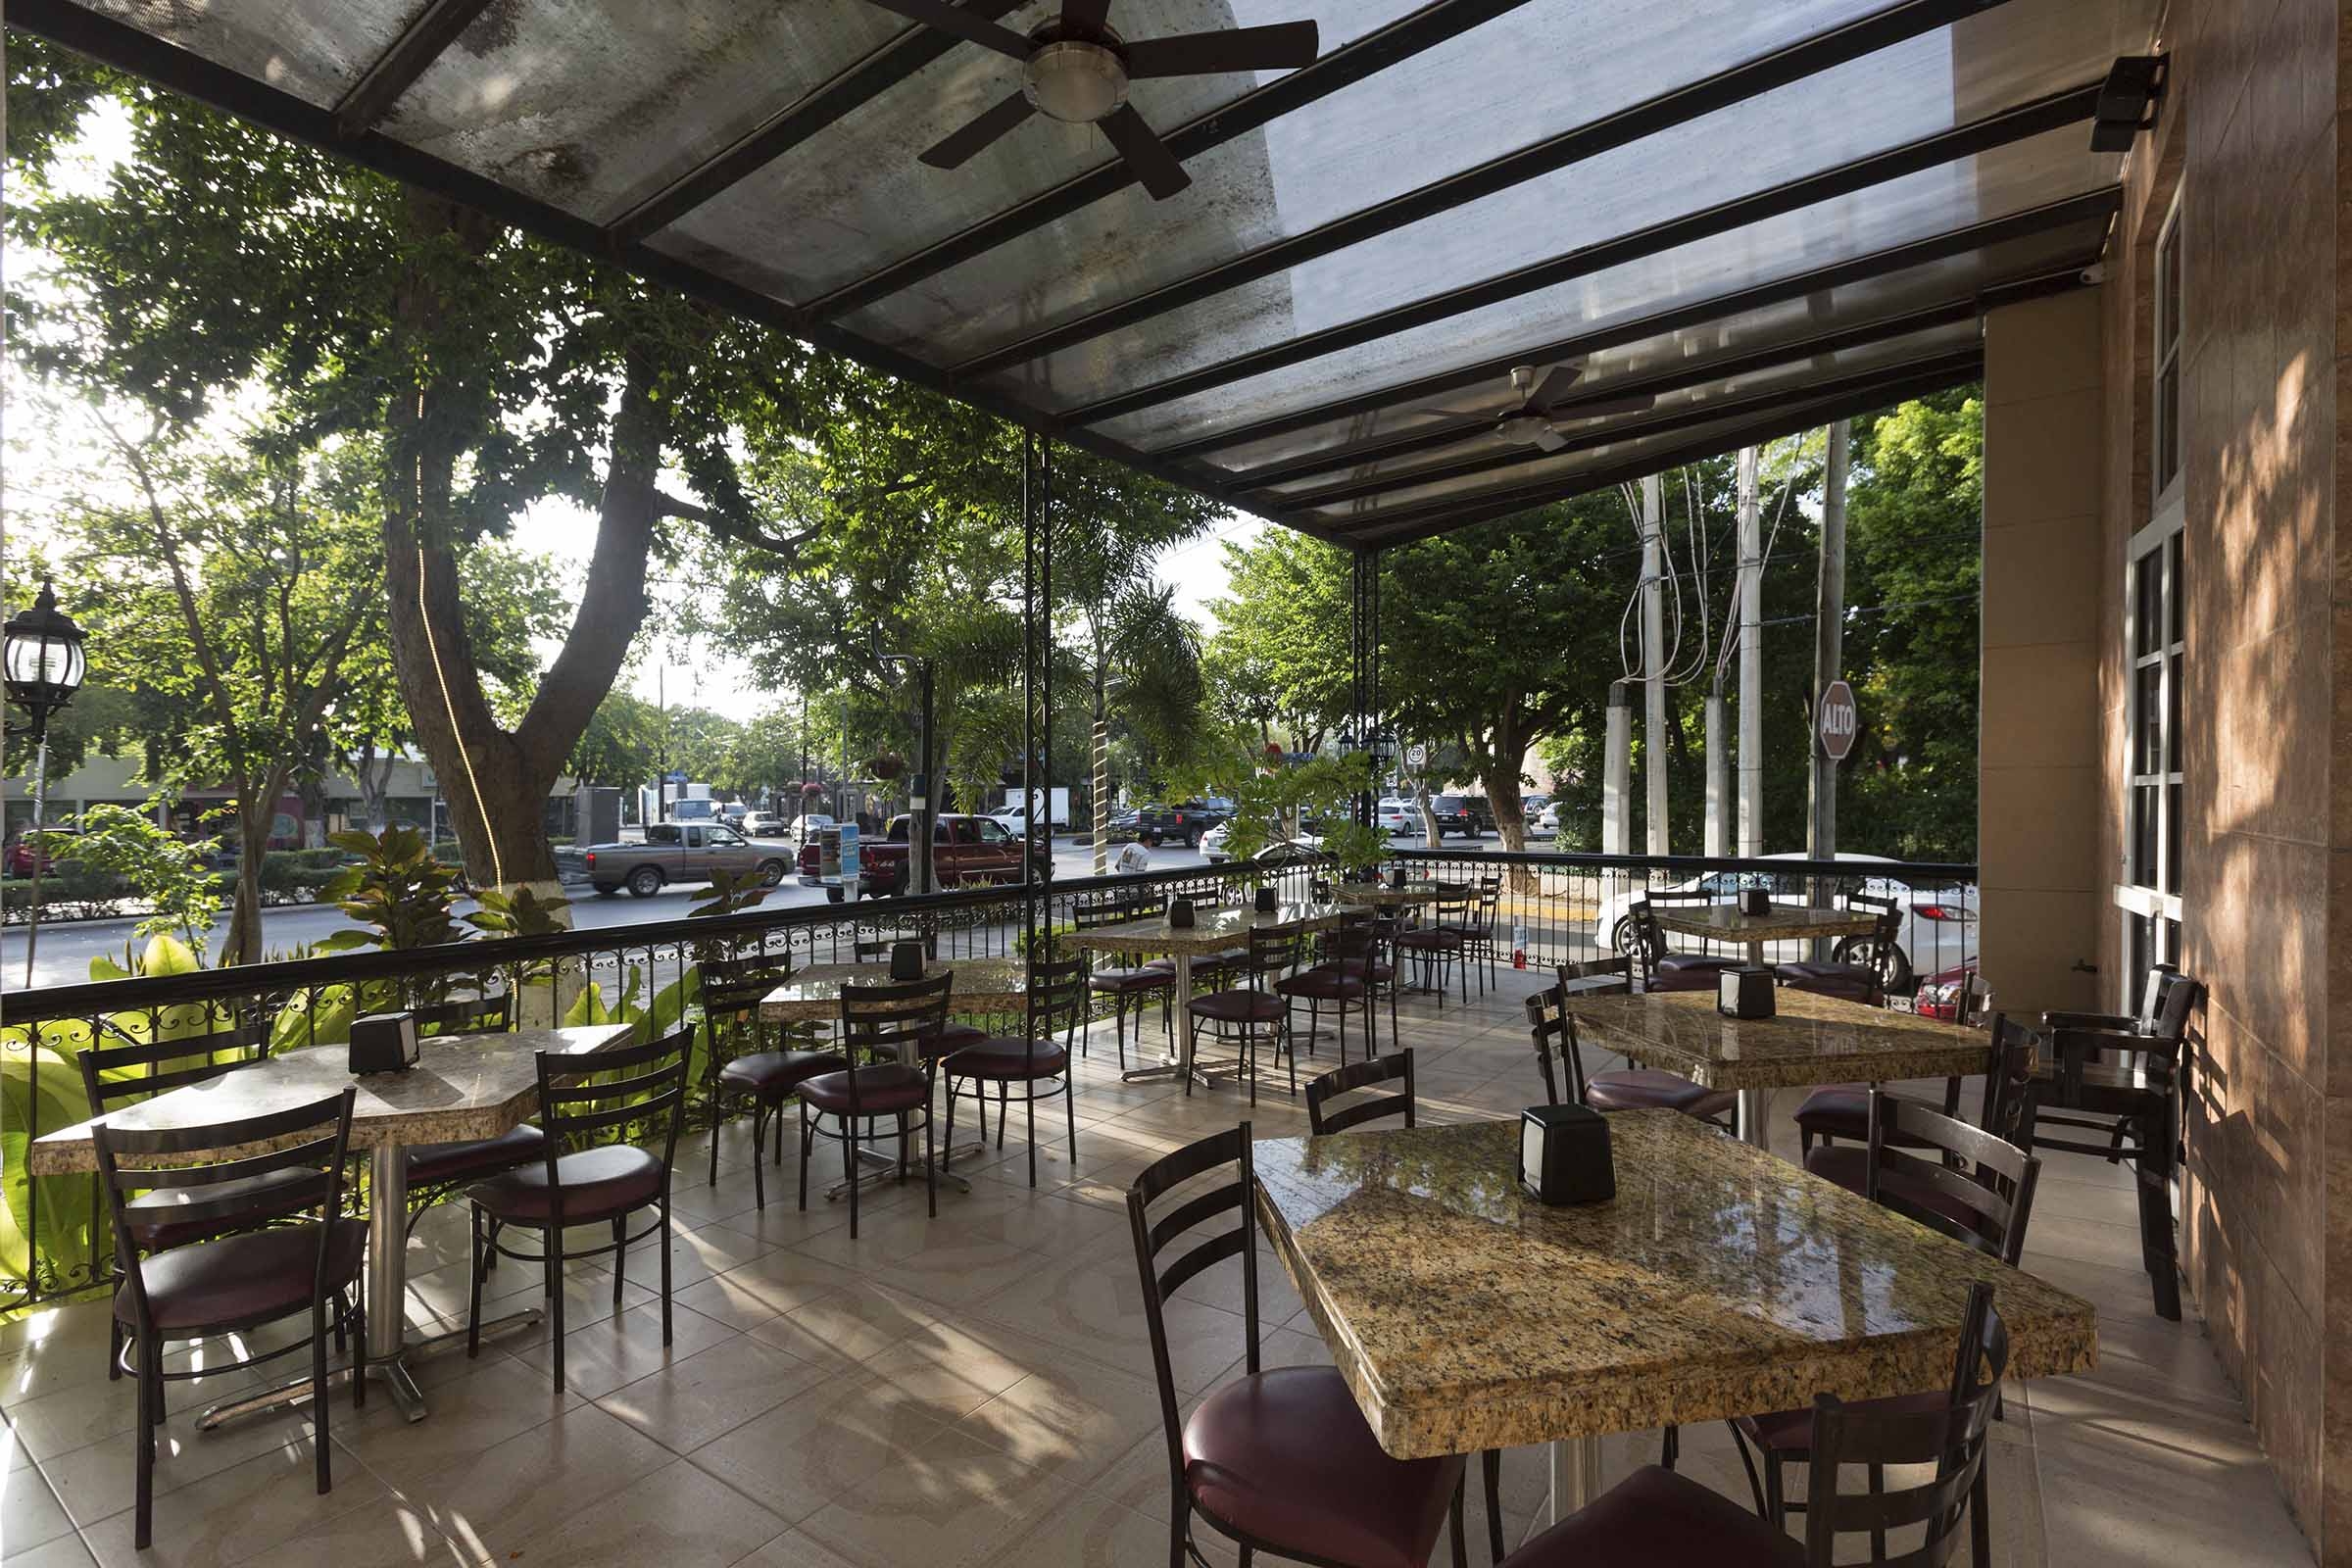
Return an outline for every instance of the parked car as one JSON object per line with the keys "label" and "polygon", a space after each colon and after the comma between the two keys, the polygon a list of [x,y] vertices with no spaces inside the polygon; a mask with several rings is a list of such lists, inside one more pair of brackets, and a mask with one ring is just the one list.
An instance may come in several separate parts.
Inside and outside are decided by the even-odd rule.
{"label": "parked car", "polygon": [[1555,840],[1558,836],[1560,809],[1558,803],[1546,803],[1535,818],[1536,830],[1540,837]]}
{"label": "parked car", "polygon": [[[1321,858],[1321,838],[1311,832],[1303,831],[1294,837],[1278,834],[1252,858],[1260,864],[1277,864]],[[1226,849],[1230,827],[1230,822],[1220,824],[1201,837],[1199,847],[1209,864],[1223,864],[1232,858]]]}
{"label": "parked car", "polygon": [[1982,1019],[1991,995],[1977,967],[1977,958],[1971,956],[1958,964],[1936,973],[1922,983],[1914,999],[1914,1010],[1921,1015],[1953,1022],[1972,1023]]}
{"label": "parked car", "polygon": [[1200,847],[1204,835],[1227,819],[1231,812],[1206,802],[1194,801],[1173,805],[1148,805],[1137,809],[1136,834],[1147,846],[1155,847],[1164,842],[1181,842],[1188,850]]}
{"label": "parked car", "polygon": [[744,823],[750,813],[748,808],[741,803],[730,802],[722,805],[718,808],[717,815],[719,819],[741,831]]}
{"label": "parked car", "polygon": [[1488,797],[1467,794],[1461,798],[1463,811],[1469,817],[1473,836],[1480,837],[1496,832],[1497,827]]}
{"label": "parked car", "polygon": [[777,851],[754,845],[733,828],[719,822],[668,821],[647,824],[642,843],[612,843],[593,845],[559,857],[559,867],[577,880],[587,880],[599,895],[610,896],[625,888],[633,897],[651,897],[670,883],[689,884],[708,882],[713,873],[756,871],[764,887],[779,886],[790,869],[787,858]]}
{"label": "parked car", "polygon": [[797,824],[795,835],[797,842],[804,846],[812,845],[822,830],[836,825],[836,818],[831,815],[822,813],[804,813]]}
{"label": "parked car", "polygon": [[1375,809],[1376,825],[1393,837],[1420,838],[1422,827],[1420,815],[1412,801],[1392,797],[1379,800]]}
{"label": "parked car", "polygon": [[[1940,971],[1949,957],[1974,948],[1978,899],[1975,886],[1921,890],[1895,879],[1871,875],[1866,867],[1895,863],[1886,857],[1839,852],[1837,861],[1856,864],[1855,890],[1893,900],[1905,914],[1887,975],[1889,991],[1909,991],[1918,961],[1924,959]],[[1765,872],[1725,870],[1707,873],[1671,886],[1676,891],[1703,890],[1717,903],[1734,903],[1744,888],[1768,887],[1776,903],[1801,906],[1807,891],[1802,877]],[[1611,894],[1600,905],[1594,924],[1595,941],[1616,952],[1633,952],[1631,908],[1641,890],[1629,889]],[[1801,940],[1767,944],[1764,954],[1769,962],[1792,961],[1806,957],[1811,944]],[[1863,939],[1841,939],[1834,951],[1844,956]],[[1764,860],[1802,860],[1807,857],[1793,852],[1762,857]]]}
{"label": "parked car", "polygon": [[[985,819],[994,822],[1009,835],[1017,839],[1027,830],[1028,826],[1024,813],[1017,808],[990,813]],[[1051,837],[1052,826],[1049,822],[1041,818],[1037,825],[1037,831],[1042,836]]]}
{"label": "parked car", "polygon": [[1436,822],[1436,840],[1441,841],[1449,833],[1476,838],[1478,831],[1466,802],[1467,798],[1459,795],[1438,795],[1432,797],[1429,804]]}
{"label": "parked car", "polygon": [[1537,825],[1542,814],[1550,804],[1550,796],[1541,793],[1530,793],[1522,797],[1521,808],[1523,820],[1531,829]]}
{"label": "parked car", "polygon": [[[935,820],[932,858],[935,882],[942,890],[972,882],[1007,883],[1021,880],[1023,867],[1019,837],[989,817],[944,813]],[[913,818],[903,813],[892,818],[883,836],[859,839],[859,885],[862,898],[897,894],[908,886],[908,850]],[[806,886],[821,883],[819,846],[812,840],[802,847],[799,858],[799,881]],[[1029,844],[1030,858],[1040,876],[1051,875],[1051,847],[1042,836]]]}
{"label": "parked car", "polygon": [[58,858],[70,853],[71,846],[67,841],[79,831],[77,827],[68,823],[48,822],[37,830],[37,836],[46,841],[36,850],[33,840],[36,831],[29,826],[20,828],[9,844],[6,853],[6,875],[23,878],[33,874],[37,853],[39,866],[45,874],[54,868]]}
{"label": "parked car", "polygon": [[772,813],[761,811],[747,812],[738,827],[749,838],[780,838],[787,835],[788,825],[783,818]]}

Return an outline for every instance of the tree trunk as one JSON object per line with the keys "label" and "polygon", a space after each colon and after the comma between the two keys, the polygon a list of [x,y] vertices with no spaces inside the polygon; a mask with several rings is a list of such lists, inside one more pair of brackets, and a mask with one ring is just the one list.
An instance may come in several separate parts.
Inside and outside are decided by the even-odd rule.
{"label": "tree trunk", "polygon": [[353,776],[360,789],[363,820],[368,833],[380,835],[388,824],[387,799],[391,772],[397,759],[397,753],[389,750],[378,760],[373,742],[367,743],[353,762]]}
{"label": "tree trunk", "polygon": [[[1526,837],[1520,764],[1526,748],[1525,727],[1515,710],[1494,729],[1486,752],[1491,761],[1480,775],[1504,852],[1519,852],[1525,849]],[[1511,889],[1516,893],[1535,893],[1538,879],[1530,868],[1515,865],[1507,872]]]}
{"label": "tree trunk", "polygon": [[1106,749],[1107,670],[1099,660],[1094,672],[1092,721],[1090,736],[1092,797],[1090,807],[1094,818],[1090,832],[1093,854],[1093,873],[1098,877],[1109,874],[1109,859],[1107,838],[1108,812],[1107,754]]}

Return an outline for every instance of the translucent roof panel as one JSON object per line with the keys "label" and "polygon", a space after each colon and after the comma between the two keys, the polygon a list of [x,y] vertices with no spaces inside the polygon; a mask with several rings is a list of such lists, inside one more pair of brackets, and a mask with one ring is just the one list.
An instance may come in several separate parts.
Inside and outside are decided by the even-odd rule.
{"label": "translucent roof panel", "polygon": [[[1598,398],[1634,376],[1649,377],[1684,369],[1702,372],[1707,363],[1816,337],[1829,328],[1886,320],[1954,301],[1970,301],[1993,283],[2034,278],[2082,265],[2098,255],[2105,233],[2106,220],[2079,221],[2043,233],[1792,298],[1774,305],[1708,318],[1674,331],[1644,336],[1585,354],[1578,393]],[[1245,484],[1255,470],[1309,461],[1318,453],[1456,423],[1459,413],[1497,415],[1518,401],[1505,376],[1496,372],[1472,385],[1408,399],[1208,453],[1203,460]]]}
{"label": "translucent roof panel", "polygon": [[233,0],[212,5],[189,4],[186,0],[84,0],[86,10],[125,24],[318,107],[333,107],[398,37],[414,7],[412,3],[328,5],[317,0]]}
{"label": "translucent roof panel", "polygon": [[[1024,379],[1063,408],[1089,403],[1131,383],[1138,366],[1170,374],[1569,252],[1943,131],[2020,103],[2099,80],[2115,57],[2102,8],[2073,0],[2013,0],[1993,17],[1925,33],[1539,177],[1045,358]],[[1602,50],[1545,6],[1529,6],[1430,53],[1483,59],[1487,81],[1436,76],[1445,60],[1421,56],[1197,161],[1205,217],[1146,247],[1106,247],[1109,235],[1156,229],[1147,216],[1105,201],[886,299],[847,319],[860,333],[952,366],[1278,238],[1286,238],[1675,85],[1686,84],[1842,20],[1817,5],[1746,7],[1750,20],[1734,24],[1703,4],[1645,24],[1618,50]],[[1272,210],[1227,182],[1227,164],[1262,161]],[[1398,116],[1395,91],[1408,79],[1426,98],[1414,116]],[[1060,263],[1073,252],[1106,257],[1114,266],[1073,270]],[[1621,53],[1648,66],[1626,79]],[[1661,68],[1681,74],[1665,84],[1643,80]]]}
{"label": "translucent roof panel", "polygon": [[607,222],[909,26],[906,20],[872,5],[763,5],[735,0],[662,0],[658,4],[590,0],[507,0],[486,12],[403,96],[384,129],[405,141],[599,222]]}
{"label": "translucent roof panel", "polygon": [[[1559,421],[1554,429],[1573,445],[1588,445],[1620,429],[1631,435],[1653,425],[1681,426],[1718,405],[1745,402],[1774,402],[1803,395],[1808,386],[1880,374],[1922,362],[1976,351],[1981,340],[1979,323],[1971,319],[1855,348],[1810,357],[1790,364],[1706,382],[1661,396],[1650,410],[1598,419]],[[1532,460],[1540,450],[1503,439],[1490,430],[1437,450],[1354,465],[1276,484],[1258,495],[1273,506],[1314,505],[1317,493],[1377,483],[1396,487],[1394,493],[1410,505],[1414,475],[1486,459]],[[1514,483],[1518,462],[1488,476],[1488,483]]]}
{"label": "translucent roof panel", "polygon": [[1650,314],[1680,301],[1699,300],[1962,227],[2112,184],[2117,159],[2086,156],[2084,129],[2077,124],[1901,178],[1636,262],[1110,419],[1099,427],[1116,439],[1148,449],[1454,367],[1478,363],[1618,319]]}
{"label": "translucent roof panel", "polygon": [[[1108,145],[1096,128],[1033,117],[954,171],[920,164],[921,151],[1020,88],[1020,69],[1013,61],[975,45],[959,46],[652,239],[654,246],[783,298],[805,302],[1111,160]],[[1112,6],[1110,24],[1139,38],[1313,19],[1325,53],[1412,10],[1410,0],[1159,0],[1150,8]],[[1136,80],[1128,100],[1146,122],[1163,134],[1282,74],[1227,74]],[[1125,236],[1123,242],[1147,247],[1195,224],[1226,222],[1225,209],[1270,181],[1262,152],[1224,196],[1200,181]],[[1022,7],[1002,19],[1018,31],[1060,10],[1057,1]]]}

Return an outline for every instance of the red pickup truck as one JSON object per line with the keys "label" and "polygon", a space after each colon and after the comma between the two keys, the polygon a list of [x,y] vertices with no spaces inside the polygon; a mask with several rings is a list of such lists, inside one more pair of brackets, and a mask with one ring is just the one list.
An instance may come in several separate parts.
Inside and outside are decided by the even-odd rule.
{"label": "red pickup truck", "polygon": [[[943,891],[973,882],[1011,883],[1022,880],[1021,853],[1015,837],[990,818],[959,814],[941,814],[934,826],[933,858],[936,885]],[[908,885],[908,847],[912,818],[905,813],[891,819],[885,837],[859,839],[860,897],[872,897],[904,892]],[[819,845],[812,841],[801,847],[797,879],[804,885],[819,884]],[[1029,846],[1040,877],[1051,872],[1051,847],[1041,839]]]}

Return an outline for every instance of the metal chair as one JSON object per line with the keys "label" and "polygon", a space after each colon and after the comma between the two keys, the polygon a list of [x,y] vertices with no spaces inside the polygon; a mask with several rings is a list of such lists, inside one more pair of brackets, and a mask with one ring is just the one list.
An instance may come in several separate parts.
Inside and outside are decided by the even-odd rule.
{"label": "metal chair", "polygon": [[[1127,1191],[1127,1205],[1145,1303],[1169,1461],[1171,1568],[1205,1560],[1193,1537],[1196,1518],[1238,1544],[1245,1564],[1259,1552],[1328,1568],[1381,1568],[1427,1563],[1441,1530],[1449,1526],[1453,1568],[1467,1568],[1462,1509],[1462,1457],[1399,1461],[1383,1452],[1339,1371],[1327,1366],[1261,1369],[1250,1132],[1247,1122],[1166,1155],[1146,1168]],[[1238,1256],[1243,1266],[1246,1374],[1205,1396],[1189,1419],[1181,1417],[1163,1310],[1165,1300],[1205,1268]],[[1153,1218],[1152,1204],[1181,1187],[1191,1195]],[[1202,1239],[1199,1231],[1230,1215],[1230,1226]],[[1159,1255],[1180,1246],[1182,1253],[1163,1267]]]}
{"label": "metal chair", "polygon": [[[155,1430],[165,1422],[165,1382],[249,1367],[307,1347],[312,1351],[312,1405],[317,1492],[331,1491],[326,1345],[330,1324],[365,1345],[365,1321],[357,1297],[367,1252],[368,1222],[342,1215],[343,1173],[356,1087],[339,1094],[270,1113],[201,1126],[156,1131],[118,1128],[102,1122],[92,1130],[99,1174],[115,1224],[120,1285],[112,1315],[138,1356],[134,1544],[139,1550],[151,1545]],[[313,1323],[309,1337],[225,1366],[209,1360],[202,1371],[165,1372],[164,1343],[242,1334],[308,1309]],[[172,1193],[174,1223],[206,1237],[159,1247],[141,1256],[130,1193]],[[317,1219],[290,1226],[282,1199],[291,1190],[309,1195]],[[355,1407],[365,1402],[365,1378],[352,1377]]]}
{"label": "metal chair", "polygon": [[1707,954],[1679,954],[1672,951],[1656,915],[1657,906],[1711,905],[1718,901],[1703,891],[1646,891],[1631,906],[1630,917],[1641,972],[1642,991],[1715,990],[1722,971],[1741,964],[1740,957]]}
{"label": "metal chair", "polygon": [[[1415,1126],[1415,1098],[1412,1050],[1408,1049],[1390,1055],[1367,1058],[1352,1065],[1346,1065],[1313,1079],[1306,1087],[1306,1102],[1311,1133],[1317,1137],[1340,1132],[1385,1117],[1399,1116],[1405,1129]],[[1402,1083],[1398,1092],[1371,1096],[1335,1111],[1326,1108],[1331,1102],[1345,1095],[1393,1082]]]}
{"label": "metal chair", "polygon": [[955,1148],[955,1119],[959,1081],[969,1086],[980,1106],[982,1132],[985,1136],[986,1087],[996,1084],[999,1102],[998,1148],[1003,1149],[1006,1109],[1012,1086],[1020,1084],[1027,1108],[1028,1183],[1034,1189],[1037,1177],[1035,1108],[1039,1099],[1063,1098],[1072,1168],[1075,1164],[1074,1098],[1069,1077],[1071,1043],[1088,1009],[1088,979],[1082,958],[1033,964],[1028,981],[1032,996],[1031,1025],[1018,1037],[994,1037],[946,1056],[941,1064],[947,1087],[947,1149]]}
{"label": "metal chair", "polygon": [[[496,1253],[543,1265],[555,1386],[565,1388],[563,1266],[566,1261],[612,1253],[613,1306],[621,1306],[627,1246],[658,1237],[663,1345],[672,1343],[671,1253],[668,1238],[672,1166],[683,1115],[694,1028],[690,1025],[647,1043],[604,1051],[591,1058],[545,1051],[536,1054],[539,1104],[544,1133],[540,1159],[467,1188],[472,1219],[467,1354],[478,1356],[482,1282],[488,1256]],[[666,1121],[660,1154],[618,1139],[626,1128],[648,1120]],[[574,1250],[564,1245],[566,1226],[610,1224],[611,1244]],[[497,1237],[508,1228],[539,1232],[540,1248],[536,1254],[505,1250]],[[630,1215],[650,1207],[657,1211],[654,1223],[632,1236],[626,1230]]]}
{"label": "metal chair", "polygon": [[[841,1001],[841,1042],[848,1067],[801,1083],[800,1208],[807,1209],[808,1159],[813,1139],[827,1138],[841,1143],[850,1197],[851,1238],[857,1237],[859,1213],[858,1146],[863,1142],[894,1135],[876,1131],[871,1124],[885,1117],[895,1122],[901,1173],[906,1169],[912,1127],[918,1116],[925,1140],[923,1163],[930,1216],[937,1214],[931,1098],[941,1042],[948,1018],[953,971],[911,982],[845,985]],[[820,1117],[834,1117],[840,1131],[826,1131]]]}
{"label": "metal chair", "polygon": [[[1874,931],[1867,937],[1842,939],[1836,950],[1846,956],[1828,961],[1799,960],[1774,965],[1777,981],[1792,989],[1849,1000],[1871,1005],[1884,1005],[1903,918],[1901,907],[1891,898],[1857,892],[1845,896],[1846,909],[1854,912],[1871,911],[1875,918]],[[1856,951],[1868,955],[1862,962],[1852,960]]]}
{"label": "metal chair", "polygon": [[[409,1198],[406,1227],[411,1234],[426,1212],[467,1184],[531,1161],[542,1154],[543,1137],[539,1127],[524,1123],[494,1139],[410,1146],[404,1150]],[[513,1026],[514,996],[510,992],[495,997],[459,999],[412,1008],[420,1036],[437,1038],[460,1034],[509,1032]]]}
{"label": "metal chair", "polygon": [[[2046,1042],[2036,1030],[1997,1012],[1990,1021],[1984,1094],[1979,1125],[2031,1152],[2035,1135],[2038,1092],[2035,1081]],[[1869,1137],[1874,1085],[1836,1085],[1815,1091],[1799,1109],[1799,1126],[1806,1135],[1802,1157],[1810,1169],[1860,1192],[1866,1159],[1861,1146]],[[1946,1117],[1960,1118],[1961,1077],[1946,1078],[1940,1109]],[[1821,1151],[1810,1147],[1813,1136],[1824,1140]],[[1844,1146],[1834,1143],[1836,1137],[1849,1140]]]}
{"label": "metal chair", "polygon": [[1356,923],[1326,933],[1321,944],[1322,960],[1276,981],[1274,991],[1286,1004],[1286,1030],[1291,1028],[1287,1008],[1301,1000],[1310,1006],[1306,1038],[1311,1055],[1324,1005],[1332,1006],[1337,1019],[1340,1059],[1344,1066],[1348,1062],[1347,1032],[1348,1013],[1352,1009],[1362,1011],[1367,1058],[1373,1052],[1375,985],[1372,975],[1375,936],[1367,923]]}
{"label": "metal chair", "polygon": [[1492,984],[1498,953],[1499,906],[1503,881],[1501,875],[1484,875],[1477,879],[1475,898],[1468,918],[1461,927],[1464,937],[1464,962],[1470,965],[1484,964],[1480,972],[1481,994]]}
{"label": "metal chair", "polygon": [[[1096,967],[1090,955],[1087,987],[1091,994],[1111,997],[1114,1007],[1114,1030],[1121,1072],[1126,1071],[1126,1019],[1130,1000],[1134,1001],[1140,1041],[1144,1006],[1155,996],[1161,1004],[1164,1038],[1172,1032],[1172,1002],[1175,988],[1174,963],[1165,959],[1152,959],[1138,965]],[[1073,913],[1076,930],[1082,933],[1109,925],[1157,914],[1163,911],[1165,900],[1155,895],[1150,899],[1102,900],[1080,903]]]}
{"label": "metal chair", "polygon": [[1461,1002],[1466,1005],[1469,1000],[1467,954],[1474,893],[1468,884],[1438,883],[1438,898],[1428,907],[1428,918],[1404,928],[1396,937],[1398,953],[1410,956],[1421,972],[1421,990],[1433,993],[1443,1010],[1446,975],[1451,970],[1460,969]]}
{"label": "metal chair", "polygon": [[2103,1136],[2103,1142],[2042,1136],[2043,1147],[2132,1163],[2136,1180],[2143,1256],[2160,1317],[2180,1318],[2178,1268],[2172,1210],[2172,1178],[2180,1153],[2180,1092],[2189,1021],[2206,997],[2203,985],[2169,965],[2158,965],[2148,975],[2139,1013],[2132,1017],[2049,1011],[2041,1016],[2053,1055],[2038,1079],[2040,1125],[2079,1129]]}
{"label": "metal chair", "polygon": [[[1297,1095],[1296,1049],[1289,1036],[1287,1002],[1272,991],[1279,978],[1297,965],[1301,941],[1297,930],[1250,929],[1246,959],[1238,966],[1245,983],[1193,998],[1189,1004],[1196,1044],[1204,1025],[1211,1038],[1239,1049],[1239,1063],[1248,1082],[1250,1102],[1255,1105],[1257,1048],[1262,1035],[1270,1034],[1278,1051],[1288,1051],[1291,1094]],[[1185,1093],[1191,1094],[1193,1061],[1185,1064]]]}
{"label": "metal chair", "polygon": [[[703,965],[702,994],[710,1045],[707,1084],[710,1100],[710,1182],[716,1181],[717,1132],[729,1100],[750,1102],[753,1115],[753,1163],[757,1208],[764,1210],[764,1167],[768,1159],[767,1137],[775,1131],[773,1160],[781,1164],[781,1112],[808,1078],[844,1069],[849,1062],[839,1052],[789,1048],[768,1049],[769,1030],[759,1018],[760,1002],[789,973],[781,958],[760,953],[733,959],[708,961]],[[724,1020],[736,1041],[748,1027],[755,1051],[721,1054],[720,1021]]]}
{"label": "metal chair", "polygon": [[1632,994],[1631,958],[1620,957],[1559,966],[1560,983],[1552,989],[1528,996],[1524,1004],[1547,1104],[1562,1102],[1562,1083],[1554,1061],[1566,1070],[1566,1101],[1601,1109],[1669,1108],[1724,1128],[1738,1102],[1736,1092],[1707,1089],[1679,1074],[1656,1068],[1630,1067],[1587,1074],[1574,1020],[1564,1004],[1569,995]]}

